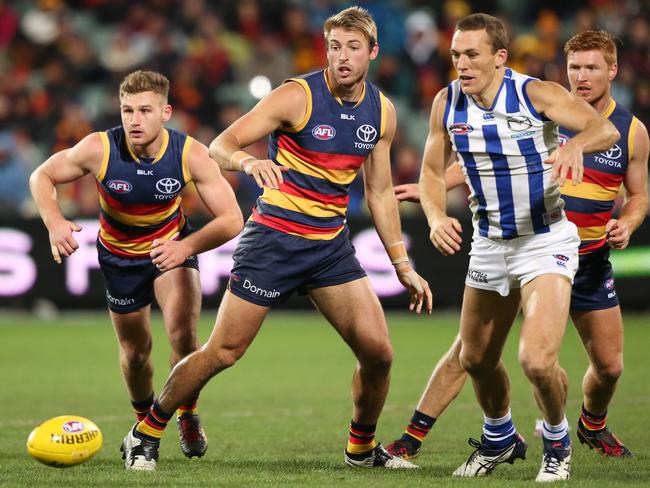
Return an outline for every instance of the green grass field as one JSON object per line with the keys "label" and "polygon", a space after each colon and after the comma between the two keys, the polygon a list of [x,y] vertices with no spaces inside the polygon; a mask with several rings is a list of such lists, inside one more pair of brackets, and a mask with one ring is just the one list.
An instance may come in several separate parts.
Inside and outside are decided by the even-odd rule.
{"label": "green grass field", "polygon": [[[107,314],[69,315],[46,322],[26,316],[4,314],[0,319],[0,393],[3,414],[0,420],[0,486],[319,486],[409,486],[532,486],[541,460],[541,441],[533,436],[534,420],[539,416],[527,384],[516,362],[516,329],[512,333],[505,354],[513,389],[512,413],[518,429],[530,443],[527,461],[499,467],[488,479],[454,480],[450,473],[471,453],[466,438],[479,436],[482,418],[469,383],[456,401],[434,427],[417,462],[423,468],[413,473],[347,469],[342,461],[351,409],[349,388],[354,359],[338,336],[316,312],[290,314],[273,312],[246,356],[233,368],[213,379],[203,391],[199,406],[211,446],[205,458],[186,460],[179,451],[176,428],[171,424],[163,440],[157,473],[125,473],[119,454],[120,441],[134,421],[117,362],[117,347]],[[578,487],[605,486],[650,486],[650,391],[648,387],[648,317],[628,315],[626,319],[626,370],[610,412],[609,425],[637,456],[629,461],[604,460],[574,440],[572,485]],[[378,438],[387,444],[402,432],[434,364],[456,336],[458,316],[453,314],[419,317],[403,314],[388,314],[395,351],[391,389],[378,429]],[[71,413],[94,419],[104,434],[104,447],[90,462],[68,469],[49,468],[28,457],[24,441],[33,427],[49,417]],[[560,359],[571,380],[568,411],[573,429],[580,406],[580,384],[587,360],[576,333],[569,327]],[[159,317],[155,318],[155,384],[158,392],[167,376],[169,349]],[[205,340],[211,330],[213,314],[206,311],[200,325],[200,336]]]}

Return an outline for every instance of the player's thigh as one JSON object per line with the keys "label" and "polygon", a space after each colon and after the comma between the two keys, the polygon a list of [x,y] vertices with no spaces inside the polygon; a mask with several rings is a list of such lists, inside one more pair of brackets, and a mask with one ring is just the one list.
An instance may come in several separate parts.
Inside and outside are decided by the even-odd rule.
{"label": "player's thigh", "polygon": [[146,306],[135,311],[126,313],[119,313],[109,310],[112,324],[121,350],[125,353],[129,353],[133,354],[137,352],[149,351],[151,349],[152,339],[150,317],[150,306]]}
{"label": "player's thigh", "polygon": [[158,304],[161,309],[166,328],[169,332],[179,327],[195,329],[199,317],[202,299],[199,273],[198,269],[187,267],[178,267],[161,274],[154,281],[154,293]]}
{"label": "player's thigh", "polygon": [[549,273],[538,276],[523,286],[522,291],[522,306],[523,320],[520,339],[520,357],[527,356],[535,356],[542,360],[541,355],[546,354],[553,358],[557,355],[565,332],[568,316],[571,292],[571,283],[567,276],[554,273]]}
{"label": "player's thigh", "polygon": [[379,299],[371,286],[368,278],[365,277],[348,282],[331,286],[309,289],[309,296],[315,305],[357,355],[380,353],[386,353],[390,348],[389,336],[385,318]]}
{"label": "player's thigh", "polygon": [[461,314],[460,333],[462,344],[461,355],[464,361],[479,362],[490,361],[496,363],[500,357],[506,339],[519,309],[520,299],[519,290],[513,289],[508,296],[502,296],[497,292],[466,286],[464,292]]}
{"label": "player's thigh", "polygon": [[219,354],[225,351],[230,351],[238,357],[245,352],[256,336],[270,308],[266,306],[262,306],[244,299],[226,290],[221,302],[213,330],[207,342],[202,349],[211,354]]}
{"label": "player's thigh", "polygon": [[599,369],[606,369],[613,363],[622,361],[623,347],[623,323],[620,306],[596,310],[587,310],[572,311],[571,316],[574,324],[582,340],[591,362]]}

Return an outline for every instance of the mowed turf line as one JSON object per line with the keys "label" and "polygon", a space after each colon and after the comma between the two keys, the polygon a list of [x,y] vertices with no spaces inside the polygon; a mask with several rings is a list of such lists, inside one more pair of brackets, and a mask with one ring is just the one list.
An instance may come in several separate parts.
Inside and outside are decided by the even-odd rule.
{"label": "mowed turf line", "polygon": [[[535,418],[539,416],[528,387],[516,362],[516,327],[505,350],[505,361],[511,374],[513,419],[530,444],[527,461],[498,467],[490,478],[478,480],[453,480],[450,473],[471,453],[467,437],[479,437],[482,419],[469,383],[432,431],[417,461],[422,470],[405,472],[347,469],[341,461],[351,409],[349,388],[354,359],[338,336],[317,313],[289,313],[273,312],[246,356],[234,367],[211,381],[201,394],[200,409],[211,445],[205,458],[186,460],[179,451],[177,429],[172,423],[163,440],[159,470],[155,473],[125,473],[119,457],[119,444],[133,420],[117,362],[117,345],[106,314],[66,315],[52,321],[41,321],[25,316],[4,314],[0,319],[0,397],[4,411],[0,423],[0,486],[392,486],[532,486],[541,458],[541,441],[532,434]],[[602,460],[574,438],[573,486],[647,486],[650,482],[649,430],[650,416],[650,394],[648,384],[648,317],[626,315],[626,370],[612,407],[609,424],[637,455],[632,461]],[[395,351],[391,389],[378,430],[378,438],[386,444],[402,432],[434,364],[457,334],[457,313],[420,317],[404,314],[388,314]],[[91,462],[68,469],[54,469],[39,464],[26,454],[25,441],[33,426],[46,419],[63,413],[89,417],[101,427],[105,445]],[[573,433],[581,401],[580,382],[587,362],[578,337],[570,325],[560,358],[570,377],[569,417]],[[169,350],[159,316],[154,319],[155,390],[159,392],[168,372]],[[199,329],[204,341],[212,328],[213,313],[205,312]]]}

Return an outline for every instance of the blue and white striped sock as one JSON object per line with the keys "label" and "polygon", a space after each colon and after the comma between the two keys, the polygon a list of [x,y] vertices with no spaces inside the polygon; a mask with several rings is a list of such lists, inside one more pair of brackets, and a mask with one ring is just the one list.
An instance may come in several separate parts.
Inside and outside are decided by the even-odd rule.
{"label": "blue and white striped sock", "polygon": [[566,415],[563,420],[560,424],[556,425],[551,425],[546,422],[546,420],[543,421],[543,429],[542,433],[544,439],[553,443],[561,442],[565,449],[570,446],[569,426]]}
{"label": "blue and white striped sock", "polygon": [[490,449],[502,449],[512,444],[516,430],[511,415],[510,408],[506,415],[500,418],[491,418],[484,416],[483,434],[487,445]]}

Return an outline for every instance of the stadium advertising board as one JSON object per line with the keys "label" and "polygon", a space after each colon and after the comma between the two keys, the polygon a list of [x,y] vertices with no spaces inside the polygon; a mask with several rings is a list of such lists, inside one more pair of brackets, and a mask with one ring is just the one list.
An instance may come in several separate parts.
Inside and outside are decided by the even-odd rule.
{"label": "stadium advertising board", "polygon": [[[0,306],[22,309],[29,309],[40,304],[46,303],[62,309],[78,309],[101,308],[105,306],[105,299],[96,251],[97,220],[77,220],[84,230],[74,235],[81,247],[59,266],[52,260],[46,231],[39,219],[24,221],[0,221]],[[448,257],[440,256],[429,242],[428,227],[422,218],[403,218],[404,240],[410,256],[418,272],[428,280],[434,293],[434,307],[439,308],[459,307],[467,269],[469,236],[465,236],[461,253]],[[368,219],[354,219],[349,222],[352,240],[360,261],[385,307],[392,308],[405,308],[408,298],[396,277],[375,231]],[[616,274],[616,285],[624,307],[641,310],[649,308],[645,292],[650,284],[650,232],[645,225],[635,234],[632,246],[627,251],[613,253],[612,260]],[[235,239],[218,248],[200,255],[201,283],[204,296],[204,308],[216,308],[226,286],[232,264],[232,254],[237,243]],[[308,308],[312,305],[303,297],[294,296],[285,306]],[[463,227],[467,233],[471,228],[470,221],[463,221]]]}

